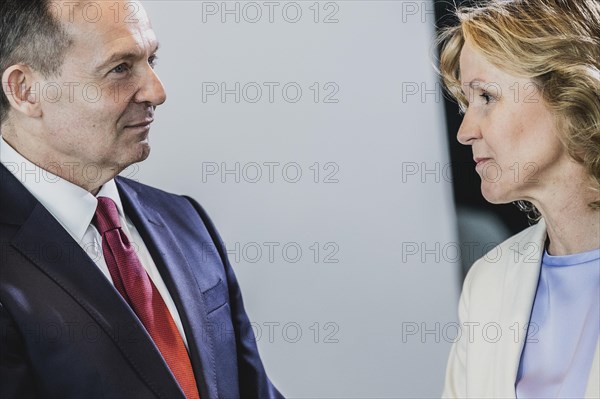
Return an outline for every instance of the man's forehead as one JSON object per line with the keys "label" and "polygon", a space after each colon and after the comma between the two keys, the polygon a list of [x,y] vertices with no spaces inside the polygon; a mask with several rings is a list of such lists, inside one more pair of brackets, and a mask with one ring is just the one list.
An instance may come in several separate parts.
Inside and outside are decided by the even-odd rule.
{"label": "man's forehead", "polygon": [[155,47],[156,43],[156,38],[144,9],[138,1],[117,1],[113,0],[107,1],[61,1],[52,2],[60,5],[60,8],[54,8],[52,12],[58,12],[64,27],[73,40],[76,46],[81,45],[87,47],[93,47],[95,51],[102,52],[104,47],[112,48],[116,47],[133,46],[140,48]]}
{"label": "man's forehead", "polygon": [[66,25],[77,25],[96,30],[116,25],[130,25],[134,24],[145,25],[150,23],[147,15],[140,1],[134,0],[85,0],[81,1],[63,0],[52,0],[49,4],[50,10],[56,18]]}

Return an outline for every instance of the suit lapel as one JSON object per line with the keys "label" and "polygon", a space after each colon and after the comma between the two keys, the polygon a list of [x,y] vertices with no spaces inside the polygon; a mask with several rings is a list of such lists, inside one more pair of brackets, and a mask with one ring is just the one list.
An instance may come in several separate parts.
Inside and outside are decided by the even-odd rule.
{"label": "suit lapel", "polygon": [[[114,288],[88,256],[42,205],[38,204],[27,221],[13,240],[12,245],[59,285],[76,301],[80,304],[112,339],[149,387],[160,397],[181,397],[182,393],[152,341],[136,316]],[[168,381],[157,385],[157,381]],[[57,256],[49,255],[49,250]]]}
{"label": "suit lapel", "polygon": [[496,372],[497,379],[495,383],[493,396],[497,397],[512,398],[516,397],[515,384],[522,352],[527,336],[527,331],[538,283],[546,237],[546,228],[545,223],[542,219],[530,232],[509,248],[508,257],[504,259],[509,263],[504,282],[504,298],[500,317],[502,333],[506,335],[503,345],[498,345],[497,351]]}
{"label": "suit lapel", "polygon": [[9,244],[17,250],[58,285],[91,316],[104,332],[109,336],[141,378],[159,398],[181,398],[183,394],[153,342],[135,314],[90,258],[58,222],[22,185],[22,184],[0,164],[0,185],[2,194],[2,221],[22,226]]}
{"label": "suit lapel", "polygon": [[184,328],[188,344],[190,356],[201,398],[218,397],[215,370],[215,361],[211,342],[208,338],[207,332],[210,327],[207,317],[207,313],[200,288],[189,264],[173,233],[157,210],[118,178],[117,183],[125,211],[135,225],[151,255],[163,279],[176,306]]}

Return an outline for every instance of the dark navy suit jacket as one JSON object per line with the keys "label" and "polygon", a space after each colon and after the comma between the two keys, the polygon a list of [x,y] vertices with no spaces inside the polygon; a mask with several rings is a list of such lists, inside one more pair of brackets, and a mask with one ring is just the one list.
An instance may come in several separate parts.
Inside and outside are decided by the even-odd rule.
{"label": "dark navy suit jacket", "polygon": [[[54,218],[4,166],[0,166],[0,398],[185,398],[155,345],[134,313],[90,258]],[[201,398],[272,398],[281,396],[268,379],[258,353],[253,332],[243,305],[239,287],[218,234],[204,210],[192,199],[167,193],[117,176],[116,181],[125,211],[137,228],[149,250],[174,301],[182,321]]]}

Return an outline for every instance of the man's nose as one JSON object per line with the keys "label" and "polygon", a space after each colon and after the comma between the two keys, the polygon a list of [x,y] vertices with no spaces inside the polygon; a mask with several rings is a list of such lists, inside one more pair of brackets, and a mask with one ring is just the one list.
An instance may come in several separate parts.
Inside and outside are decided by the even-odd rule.
{"label": "man's nose", "polygon": [[472,145],[474,140],[478,139],[482,137],[481,130],[479,125],[476,121],[473,112],[470,113],[468,109],[465,113],[457,134],[457,139],[461,144],[466,145]]}
{"label": "man's nose", "polygon": [[134,98],[135,102],[140,103],[145,102],[150,104],[155,107],[162,104],[166,101],[166,94],[164,86],[153,68],[148,66],[145,74],[142,80]]}

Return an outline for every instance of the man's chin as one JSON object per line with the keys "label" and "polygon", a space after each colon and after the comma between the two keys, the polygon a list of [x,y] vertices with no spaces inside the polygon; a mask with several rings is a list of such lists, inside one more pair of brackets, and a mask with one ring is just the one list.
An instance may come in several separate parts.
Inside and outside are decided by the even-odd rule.
{"label": "man's chin", "polygon": [[151,152],[151,148],[147,141],[141,143],[137,143],[135,151],[130,154],[127,159],[122,162],[118,164],[118,170],[117,174],[121,173],[130,166],[134,164],[142,162],[148,158]]}
{"label": "man's chin", "polygon": [[151,151],[151,147],[149,143],[147,137],[144,141],[139,143],[139,151],[136,158],[132,163],[136,163],[141,162],[145,160],[149,157]]}

